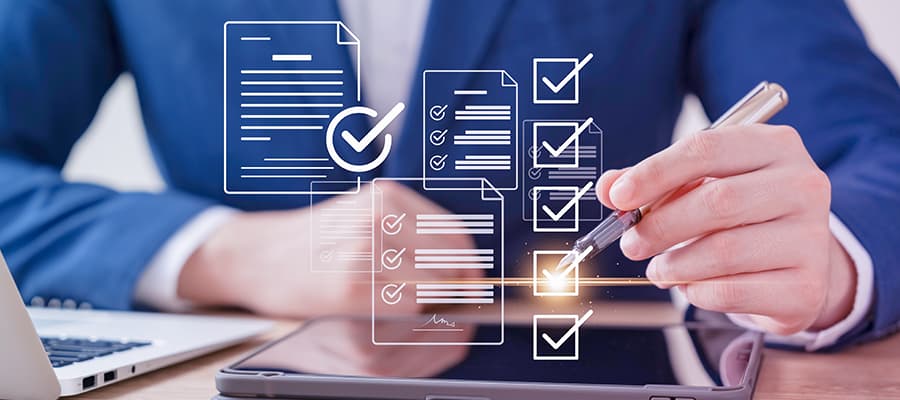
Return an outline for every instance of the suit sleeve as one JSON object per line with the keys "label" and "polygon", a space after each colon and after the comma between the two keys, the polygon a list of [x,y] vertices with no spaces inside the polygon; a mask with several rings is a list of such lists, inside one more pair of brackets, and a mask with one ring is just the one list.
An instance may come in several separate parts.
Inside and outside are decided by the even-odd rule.
{"label": "suit sleeve", "polygon": [[900,88],[890,72],[868,47],[862,33],[843,2],[835,0],[820,1],[731,0],[708,2],[698,9],[689,49],[691,62],[686,79],[688,88],[700,96],[708,115],[719,115],[759,81],[766,80],[781,83],[790,93],[790,105],[771,122],[792,125],[800,132],[807,148],[819,166],[828,174],[832,184],[832,212],[848,227],[872,258],[874,274],[874,298],[869,316],[842,337],[835,346],[881,337],[897,330],[900,319],[900,298],[896,289],[900,286],[900,253],[895,245],[900,241],[900,143]]}
{"label": "suit sleeve", "polygon": [[95,185],[65,182],[59,175],[73,145],[89,124],[104,93],[123,69],[118,52],[111,18],[103,2],[92,0],[74,1],[0,1],[0,246],[25,300],[37,296],[86,302],[98,308],[126,309],[132,307],[134,286],[145,265],[173,232],[194,215],[209,206],[206,200],[178,192],[148,193],[120,193]]}

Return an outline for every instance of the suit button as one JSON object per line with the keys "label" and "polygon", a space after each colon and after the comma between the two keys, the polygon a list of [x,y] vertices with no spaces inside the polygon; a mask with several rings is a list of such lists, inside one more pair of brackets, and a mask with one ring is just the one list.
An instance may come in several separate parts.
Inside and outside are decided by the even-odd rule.
{"label": "suit button", "polygon": [[52,308],[59,308],[61,307],[61,303],[60,299],[56,298],[51,298],[47,303],[47,307]]}
{"label": "suit button", "polygon": [[45,301],[43,297],[37,296],[33,296],[30,301],[30,306],[35,307],[44,307],[45,305]]}
{"label": "suit button", "polygon": [[88,310],[92,309],[92,304],[88,302],[83,302],[79,304],[78,308],[84,310]]}
{"label": "suit button", "polygon": [[67,309],[75,309],[77,305],[77,303],[72,299],[65,299],[62,304],[62,308]]}

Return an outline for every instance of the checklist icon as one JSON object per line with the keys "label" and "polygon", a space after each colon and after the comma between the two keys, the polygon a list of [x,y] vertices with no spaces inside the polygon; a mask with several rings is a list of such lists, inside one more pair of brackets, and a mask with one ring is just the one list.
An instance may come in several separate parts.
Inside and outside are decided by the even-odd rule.
{"label": "checklist icon", "polygon": [[584,187],[572,186],[535,186],[529,194],[532,201],[532,218],[533,232],[579,232],[579,204],[584,196],[593,186],[593,182],[589,181]]}
{"label": "checklist icon", "polygon": [[584,58],[533,58],[533,104],[579,104],[580,72],[594,56],[589,52]]}
{"label": "checklist icon", "polygon": [[579,332],[581,327],[593,313],[593,310],[588,310],[584,315],[570,314],[557,315],[549,314],[533,315],[533,361],[549,360],[564,361],[568,360],[576,362],[579,358]]}
{"label": "checklist icon", "polygon": [[[387,193],[399,184],[424,192],[425,178],[375,178],[366,188],[369,195],[368,222],[364,225],[371,233],[370,246],[362,249],[368,251],[368,269],[371,279],[371,339],[373,345],[407,346],[503,345],[504,341],[505,296],[504,249],[504,196],[483,179],[468,185],[484,185],[481,191],[460,189],[454,195],[457,203],[453,213],[437,210],[430,212],[419,210],[412,204],[390,201]],[[400,323],[384,324],[382,318],[396,316],[399,309],[415,306],[436,308],[431,312],[407,319]],[[466,315],[486,323],[495,324],[500,328],[483,333],[476,325],[461,322],[451,315]],[[450,275],[467,276],[472,272],[491,277],[490,281],[472,281],[449,279]],[[462,236],[473,238],[478,247],[454,239]],[[344,226],[346,237],[357,234],[350,227]],[[452,161],[440,160],[447,169],[452,168]],[[398,241],[396,235],[403,235],[408,239]],[[347,209],[345,214],[360,213]],[[342,253],[338,252],[333,257],[340,259]],[[355,250],[360,246],[343,246]]]}
{"label": "checklist icon", "polygon": [[531,157],[533,161],[533,168],[579,168],[580,136],[593,124],[593,118],[589,118],[583,122],[567,121],[549,121],[535,122],[532,127],[533,144]]}
{"label": "checklist icon", "polygon": [[593,248],[591,245],[588,249],[577,255],[573,262],[563,266],[559,266],[559,262],[566,256],[570,254],[571,250],[534,250],[533,255],[533,295],[539,297],[546,297],[579,296],[579,267],[581,262]]}

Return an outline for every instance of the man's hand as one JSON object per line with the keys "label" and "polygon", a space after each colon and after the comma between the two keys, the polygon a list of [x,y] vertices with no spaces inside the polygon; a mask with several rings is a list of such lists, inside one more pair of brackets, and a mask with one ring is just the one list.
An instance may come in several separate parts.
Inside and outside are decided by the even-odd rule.
{"label": "man's hand", "polygon": [[[260,314],[279,317],[308,317],[338,314],[371,314],[371,273],[311,272],[308,255],[335,250],[331,248],[311,248],[314,241],[310,240],[310,225],[313,221],[312,212],[327,211],[345,196],[336,197],[306,209],[283,211],[249,212],[240,214],[213,234],[211,238],[197,249],[183,268],[179,281],[178,296],[202,305],[239,306]],[[385,204],[399,205],[411,215],[422,213],[433,214],[445,214],[449,212],[403,185],[388,182],[379,184]],[[397,235],[384,235],[384,247],[474,248],[474,242],[469,235],[441,235],[439,243],[427,243],[436,239],[416,235],[414,229],[405,229]],[[480,272],[473,270],[447,270],[413,271],[409,262],[407,268],[401,268],[393,273],[415,273],[416,279],[427,279],[422,275],[433,274],[433,280],[478,277]],[[415,313],[421,311],[421,306],[412,301],[404,301],[390,308],[392,313]],[[361,239],[341,250],[361,252],[372,252],[370,239]],[[335,271],[344,271],[341,259],[331,261]],[[375,215],[374,221],[379,224],[383,216]],[[368,192],[372,187],[365,187],[361,190]]]}
{"label": "man's hand", "polygon": [[608,207],[629,211],[651,203],[651,209],[641,222],[623,235],[620,245],[624,254],[635,261],[653,257],[645,274],[660,288],[679,287],[691,303],[701,308],[723,312],[749,314],[758,326],[773,333],[789,334],[808,329],[819,330],[829,327],[844,318],[852,308],[856,283],[855,266],[829,230],[830,186],[828,177],[815,165],[796,130],[786,126],[754,125],[716,129],[686,138],[630,168],[606,171],[597,184],[598,199]]}

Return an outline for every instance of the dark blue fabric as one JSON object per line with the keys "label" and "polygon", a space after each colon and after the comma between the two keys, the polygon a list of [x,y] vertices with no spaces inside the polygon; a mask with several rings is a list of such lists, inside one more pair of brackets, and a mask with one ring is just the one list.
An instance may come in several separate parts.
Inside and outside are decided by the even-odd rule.
{"label": "dark blue fabric", "polygon": [[[105,308],[132,308],[132,288],[149,259],[175,230],[201,210],[215,203],[247,210],[280,209],[307,206],[306,196],[226,196],[222,189],[222,31],[226,20],[334,20],[340,15],[334,0],[265,1],[0,0],[0,243],[25,298],[35,296],[71,298]],[[559,119],[593,117],[604,131],[605,168],[628,166],[667,146],[685,93],[697,93],[711,117],[721,113],[761,79],[780,82],[791,92],[791,104],[774,122],[797,126],[811,154],[832,179],[834,211],[869,251],[875,264],[876,299],[871,320],[847,336],[846,341],[881,336],[897,328],[900,317],[900,250],[900,109],[900,91],[892,75],[871,52],[844,4],[838,0],[785,2],[772,0],[676,1],[434,0],[421,59],[413,79],[404,126],[391,158],[375,173],[386,176],[422,176],[421,70],[432,68],[469,69],[505,69],[519,81],[520,119]],[[115,78],[124,71],[134,74],[151,147],[170,189],[160,194],[118,193],[99,186],[65,183],[58,174],[73,145],[89,123],[102,96]],[[581,75],[581,103],[577,106],[535,105],[531,104],[531,58],[585,56],[589,51],[596,55]],[[507,221],[507,275],[530,275],[530,249],[564,247],[570,235],[531,234],[530,224],[511,217]],[[645,264],[632,262],[612,248],[592,268],[603,276],[641,276]],[[595,293],[614,298],[667,298],[665,291],[629,288]],[[521,216],[521,193],[507,193],[507,216]],[[453,192],[430,192],[429,197],[453,210]]]}

